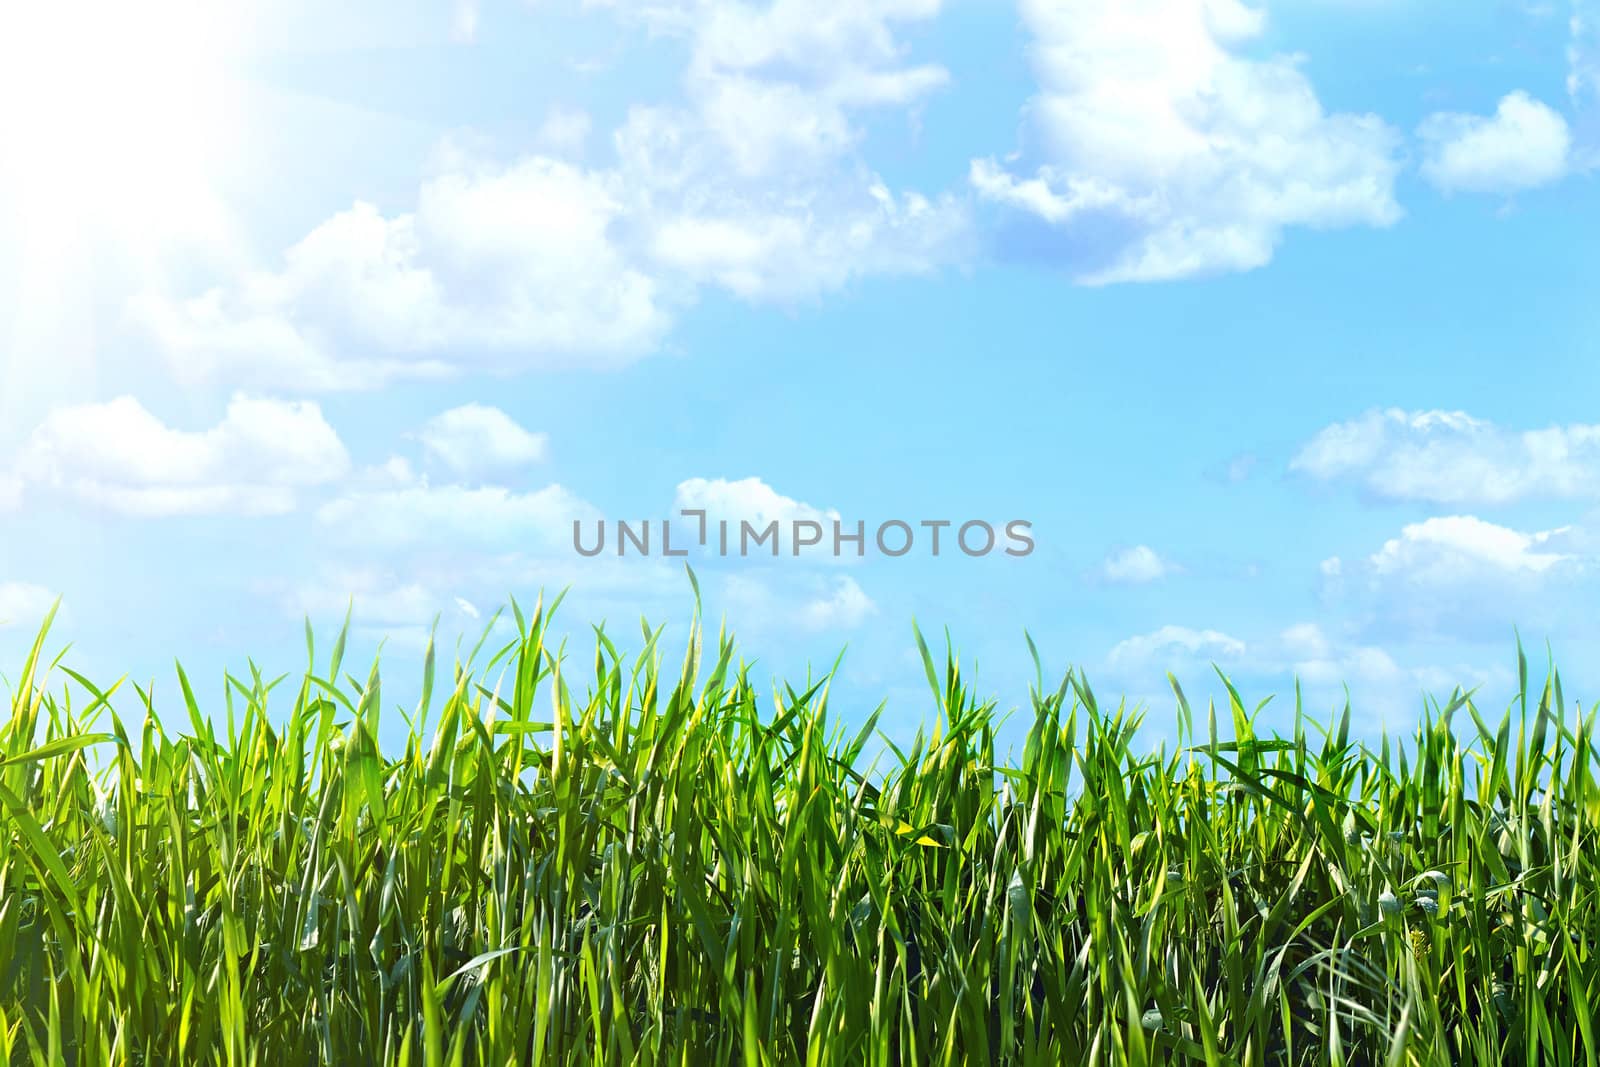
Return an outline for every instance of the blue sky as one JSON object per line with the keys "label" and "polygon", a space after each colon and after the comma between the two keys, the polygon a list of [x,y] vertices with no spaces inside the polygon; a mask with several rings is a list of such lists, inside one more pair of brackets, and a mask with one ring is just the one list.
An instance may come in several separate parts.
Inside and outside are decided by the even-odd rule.
{"label": "blue sky", "polygon": [[572,519],[663,519],[696,504],[727,519],[1030,521],[1031,556],[694,559],[712,621],[725,615],[763,674],[796,678],[850,646],[837,696],[848,717],[889,699],[888,730],[906,735],[929,711],[910,626],[947,627],[1004,708],[1026,697],[1028,630],[1054,673],[1079,664],[1100,693],[1148,703],[1157,732],[1173,719],[1166,670],[1203,700],[1217,662],[1253,700],[1302,682],[1314,711],[1352,694],[1361,730],[1407,726],[1427,693],[1480,684],[1491,707],[1515,691],[1514,624],[1539,662],[1548,639],[1572,696],[1592,702],[1600,479],[1600,193],[1600,12],[1588,0],[1460,4],[1342,0],[1250,5],[1234,0],[854,0],[633,0],[208,6],[165,0],[131,9],[82,0],[0,15],[0,457],[0,654],[10,670],[56,596],[72,664],[99,677],[169,680],[174,656],[204,679],[256,662],[298,669],[305,616],[329,635],[351,601],[362,653],[384,638],[398,694],[435,616],[446,639],[481,627],[506,598],[572,586],[563,614],[581,649],[590,621],[636,645],[640,615],[680,633],[691,603],[679,560],[578,556]]}

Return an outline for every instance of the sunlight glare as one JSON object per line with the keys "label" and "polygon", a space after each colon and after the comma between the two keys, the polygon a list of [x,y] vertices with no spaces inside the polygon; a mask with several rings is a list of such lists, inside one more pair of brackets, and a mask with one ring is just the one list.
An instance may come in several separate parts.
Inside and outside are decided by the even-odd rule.
{"label": "sunlight glare", "polygon": [[229,67],[241,38],[230,5],[189,0],[147,0],[138,4],[109,0],[52,0],[4,5],[0,10],[0,187],[32,253],[48,254],[35,244],[117,243],[145,250],[196,225],[195,211],[209,211],[210,181],[237,127]]}

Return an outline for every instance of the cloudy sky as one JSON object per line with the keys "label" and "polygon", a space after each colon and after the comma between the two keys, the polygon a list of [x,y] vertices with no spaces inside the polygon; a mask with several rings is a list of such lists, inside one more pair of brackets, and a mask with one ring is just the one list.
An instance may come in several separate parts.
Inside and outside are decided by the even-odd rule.
{"label": "cloudy sky", "polygon": [[1221,665],[1253,701],[1301,682],[1319,714],[1350,688],[1361,729],[1407,725],[1426,693],[1479,684],[1498,711],[1515,689],[1514,624],[1541,665],[1548,640],[1573,696],[1594,702],[1600,516],[1600,9],[1590,1],[1242,0],[584,0],[206,4],[64,0],[0,14],[0,652],[8,671],[57,596],[72,664],[107,681],[127,672],[170,693],[174,657],[211,680],[248,662],[298,669],[305,617],[328,634],[351,602],[363,651],[383,638],[400,693],[434,618],[446,639],[482,628],[505,599],[571,586],[563,617],[579,645],[597,621],[636,648],[640,616],[681,630],[691,603],[680,560],[575,553],[572,520],[664,519],[689,506],[732,520],[1031,522],[1032,554],[693,559],[711,618],[728,617],[761,675],[799,678],[850,646],[838,697],[851,716],[888,697],[890,730],[904,733],[928,713],[910,622],[952,637],[1005,708],[1026,697],[1028,630],[1054,673],[1079,664],[1102,695],[1125,693],[1170,722],[1169,669],[1203,700]]}

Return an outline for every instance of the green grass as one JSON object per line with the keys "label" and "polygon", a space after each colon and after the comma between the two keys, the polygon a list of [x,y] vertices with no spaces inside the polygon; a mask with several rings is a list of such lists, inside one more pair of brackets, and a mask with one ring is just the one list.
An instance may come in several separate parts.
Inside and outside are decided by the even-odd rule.
{"label": "green grass", "polygon": [[182,701],[154,706],[147,689],[96,685],[33,652],[0,739],[0,1050],[14,1063],[1107,1064],[1592,1064],[1600,988],[1594,716],[1564,716],[1558,676],[1530,692],[1520,650],[1524,697],[1487,721],[1465,693],[1428,708],[1410,739],[1369,747],[1350,737],[1350,709],[1322,731],[1297,708],[1287,737],[1258,737],[1245,702],[1193,714],[1174,682],[1181,740],[1174,749],[1141,754],[1135,713],[1100,706],[1075,672],[1054,689],[1035,682],[1017,715],[1031,728],[1014,767],[996,750],[997,708],[974,698],[955,660],[926,658],[936,727],[903,751],[883,744],[866,709],[829,708],[826,689],[758,691],[725,639],[703,649],[697,629],[680,674],[662,667],[657,630],[627,659],[598,631],[592,667],[546,647],[549,612],[517,615],[519,640],[437,668],[430,649],[403,747],[379,752],[380,678],[344,674],[342,648],[308,651],[309,672],[269,682],[253,671],[211,704],[179,676]]}

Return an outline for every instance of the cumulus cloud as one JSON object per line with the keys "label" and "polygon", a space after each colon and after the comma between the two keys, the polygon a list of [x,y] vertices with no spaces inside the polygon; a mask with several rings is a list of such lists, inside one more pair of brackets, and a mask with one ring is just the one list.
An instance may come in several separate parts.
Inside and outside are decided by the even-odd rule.
{"label": "cumulus cloud", "polygon": [[611,138],[616,157],[605,166],[580,166],[563,157],[580,155],[589,130],[586,118],[555,114],[540,132],[533,152],[509,162],[447,147],[411,211],[388,213],[361,202],[322,223],[273,265],[190,298],[150,293],[135,304],[136,315],[185,379],[273,383],[320,390],[378,388],[394,380],[440,378],[466,371],[513,373],[556,366],[616,366],[658,349],[678,312],[712,286],[751,300],[795,302],[874,274],[925,273],[966,254],[967,216],[961,200],[890,189],[863,158],[861,112],[886,108],[909,109],[947,79],[941,67],[906,62],[895,26],[932,17],[938,4],[888,0],[846,6],[792,1],[759,10],[727,0],[609,5],[657,32],[683,37],[689,54],[682,105],[634,106]]}
{"label": "cumulus cloud", "polygon": [[[813,548],[802,549],[802,554],[831,555],[834,523],[842,521],[838,510],[824,510],[781,494],[759,478],[749,477],[739,480],[691,478],[677,485],[674,509],[703,510],[706,514],[708,546],[718,544],[718,523],[727,522],[730,551],[736,546],[745,522],[759,532],[775,521],[778,525],[778,552],[787,554],[793,550],[794,523],[813,522],[823,529],[823,541]],[[693,518],[678,520],[694,527]],[[698,538],[698,528],[689,531]]]}
{"label": "cumulus cloud", "polygon": [[298,491],[344,478],[351,464],[343,444],[316,404],[265,399],[235,394],[220,422],[207,430],[191,431],[172,428],[130,396],[103,403],[61,408],[51,412],[21,447],[15,470],[24,483],[66,493],[117,512],[141,516],[213,514],[276,514],[294,509]]}
{"label": "cumulus cloud", "polygon": [[1421,168],[1423,176],[1440,190],[1507,194],[1559,181],[1569,171],[1572,137],[1564,116],[1520,90],[1503,97],[1492,116],[1440,112],[1428,117],[1417,130],[1425,152]]}
{"label": "cumulus cloud", "polygon": [[40,624],[57,599],[56,594],[41,586],[22,582],[0,582],[0,630],[9,627],[34,626]]}
{"label": "cumulus cloud", "polygon": [[635,265],[613,237],[612,228],[624,211],[616,177],[539,156],[500,166],[455,154],[443,171],[423,184],[415,211],[389,216],[363,202],[325,221],[286,253],[282,265],[183,301],[150,294],[135,303],[135,311],[184,380],[231,379],[323,390],[379,387],[395,379],[443,377],[464,368],[505,371],[560,365],[617,365],[656,346],[670,322],[655,280]]}
{"label": "cumulus cloud", "polygon": [[1527,534],[1470,516],[1437,517],[1403,527],[1399,537],[1388,540],[1368,561],[1373,574],[1380,577],[1399,576],[1416,583],[1452,583],[1487,572],[1516,576],[1539,576],[1576,559],[1573,554],[1552,550],[1573,532],[1571,527]]}
{"label": "cumulus cloud", "polygon": [[929,19],[939,11],[938,0],[868,0],[843,6],[816,0],[789,0],[760,8],[731,0],[691,0],[681,3],[621,3],[613,5],[662,32],[686,38],[692,53],[684,83],[689,106],[636,108],[617,135],[621,169],[631,187],[655,189],[658,206],[648,230],[646,250],[660,271],[698,285],[716,285],[748,299],[790,301],[834,289],[865,275],[928,272],[966,253],[968,216],[960,200],[890,190],[860,154],[866,133],[856,118],[862,112],[915,106],[949,80],[942,66],[908,62],[895,26]]}
{"label": "cumulus cloud", "polygon": [[1174,573],[1179,569],[1148,546],[1138,545],[1114,553],[1105,559],[1099,569],[1099,575],[1108,582],[1124,584],[1141,584],[1155,581]]}
{"label": "cumulus cloud", "polygon": [[1042,246],[1088,284],[1161,280],[1259,267],[1269,261],[1286,227],[1387,226],[1402,215],[1393,194],[1400,137],[1375,115],[1326,112],[1295,56],[1248,57],[1243,49],[1264,31],[1265,14],[1236,0],[1146,0],[1131,4],[1107,4],[1098,0],[1022,0],[1022,17],[1033,37],[1032,62],[1040,90],[1026,112],[1036,144],[1026,155],[1032,167],[974,159],[969,180],[981,197],[1011,208],[1059,235],[1054,241],[1019,236],[1017,246]]}
{"label": "cumulus cloud", "polygon": [[1379,639],[1440,638],[1497,643],[1508,639],[1513,628],[1578,627],[1586,620],[1589,595],[1572,595],[1585,587],[1593,571],[1592,543],[1582,529],[1570,525],[1544,531],[1525,531],[1466,515],[1450,515],[1408,524],[1368,555],[1347,560],[1335,557],[1323,564],[1323,592],[1326,603],[1345,609],[1362,632]]}
{"label": "cumulus cloud", "polygon": [[457,473],[469,476],[535,464],[545,460],[548,441],[546,434],[529,432],[501,409],[473,403],[452,409],[430,419],[417,435],[427,453]]}
{"label": "cumulus cloud", "polygon": [[1245,642],[1214,629],[1198,630],[1176,625],[1166,625],[1153,632],[1128,638],[1115,645],[1106,656],[1107,664],[1115,669],[1129,669],[1150,666],[1163,666],[1167,659],[1192,659],[1199,657],[1218,659],[1238,659],[1247,653]]}
{"label": "cumulus cloud", "polygon": [[1350,481],[1381,498],[1449,504],[1502,504],[1535,497],[1571,498],[1600,495],[1600,424],[1582,424],[1514,432],[1459,411],[1406,411],[1393,408],[1329,426],[1318,432],[1290,461],[1290,470],[1323,481]]}
{"label": "cumulus cloud", "polygon": [[764,523],[775,520],[786,523],[797,520],[828,521],[839,518],[839,512],[832,510],[824,511],[781,494],[757,476],[737,480],[693,478],[680,482],[676,491],[675,506],[679,508],[705,509],[711,521],[725,518],[736,521],[742,519]]}

